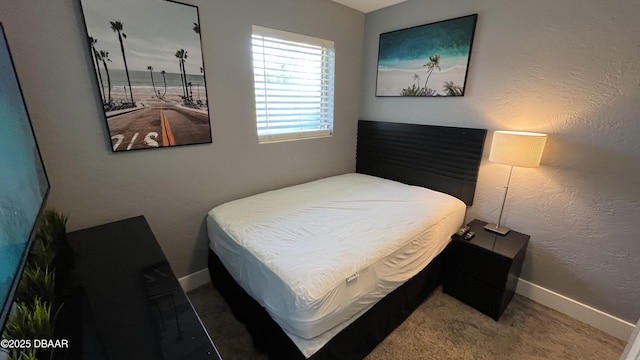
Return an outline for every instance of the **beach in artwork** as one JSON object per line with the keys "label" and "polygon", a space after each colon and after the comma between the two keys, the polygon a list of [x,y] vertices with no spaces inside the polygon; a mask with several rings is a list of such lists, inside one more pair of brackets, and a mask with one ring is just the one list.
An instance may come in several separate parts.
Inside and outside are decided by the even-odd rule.
{"label": "beach in artwork", "polygon": [[441,64],[441,71],[435,70],[429,75],[428,70],[420,64],[410,61],[404,67],[398,66],[390,67],[378,66],[378,77],[377,96],[400,96],[402,90],[415,84],[417,88],[421,88],[425,86],[425,82],[428,78],[428,87],[436,91],[436,94],[443,95],[446,93],[446,84],[451,82],[455,85],[460,85],[463,89],[467,68],[466,62],[463,64],[458,63],[449,67]]}
{"label": "beach in artwork", "polygon": [[[134,101],[143,103],[151,101],[171,101],[183,103],[184,91],[180,74],[165,72],[164,75],[157,71],[152,72],[135,70],[130,70],[129,73]],[[111,85],[111,97],[115,103],[125,102],[130,98],[128,84],[125,71],[120,69],[116,69],[110,71]],[[200,74],[187,74],[188,83],[192,85],[188,89],[190,98],[197,104],[201,104],[201,109],[206,110],[207,99],[204,76]],[[100,69],[104,79],[106,75],[104,70]]]}

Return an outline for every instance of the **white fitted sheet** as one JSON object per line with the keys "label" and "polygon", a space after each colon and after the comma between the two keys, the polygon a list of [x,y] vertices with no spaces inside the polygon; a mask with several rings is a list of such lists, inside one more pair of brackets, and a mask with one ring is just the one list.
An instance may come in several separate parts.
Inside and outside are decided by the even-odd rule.
{"label": "white fitted sheet", "polygon": [[310,356],[334,335],[381,299],[420,271],[446,247],[452,234],[463,224],[466,207],[462,201],[440,192],[361,174],[345,174],[260,194],[220,205],[209,212],[207,222],[210,246],[239,285],[263,306],[306,356]]}

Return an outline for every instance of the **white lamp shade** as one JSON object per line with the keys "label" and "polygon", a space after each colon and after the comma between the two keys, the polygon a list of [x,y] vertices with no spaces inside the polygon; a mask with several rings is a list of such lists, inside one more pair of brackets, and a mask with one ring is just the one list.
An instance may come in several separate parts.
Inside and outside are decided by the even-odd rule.
{"label": "white lamp shade", "polygon": [[542,155],[547,138],[546,134],[527,132],[505,131],[494,131],[489,160],[492,162],[521,167],[535,167],[539,166]]}

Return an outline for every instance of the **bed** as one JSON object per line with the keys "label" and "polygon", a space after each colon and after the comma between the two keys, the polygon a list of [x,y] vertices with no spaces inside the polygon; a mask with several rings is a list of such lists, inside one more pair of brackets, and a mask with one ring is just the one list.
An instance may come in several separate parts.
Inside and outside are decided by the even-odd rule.
{"label": "bed", "polygon": [[359,359],[365,356],[415,309],[438,284],[443,258],[441,253],[448,243],[450,236],[463,223],[466,207],[472,202],[486,130],[364,121],[359,121],[356,173],[339,175],[261,194],[220,205],[209,211],[206,228],[210,239],[209,268],[213,284],[227,301],[236,317],[245,324],[252,337],[257,350],[266,352],[273,359]]}

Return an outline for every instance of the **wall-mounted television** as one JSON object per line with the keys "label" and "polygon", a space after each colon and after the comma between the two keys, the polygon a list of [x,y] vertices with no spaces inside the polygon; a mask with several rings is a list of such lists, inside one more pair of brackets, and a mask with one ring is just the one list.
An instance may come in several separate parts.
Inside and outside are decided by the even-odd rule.
{"label": "wall-mounted television", "polygon": [[50,186],[26,107],[2,23],[0,23],[0,224],[0,332],[4,327],[13,302],[13,297],[22,273],[23,268],[33,240],[39,218],[42,214],[44,205]]}

